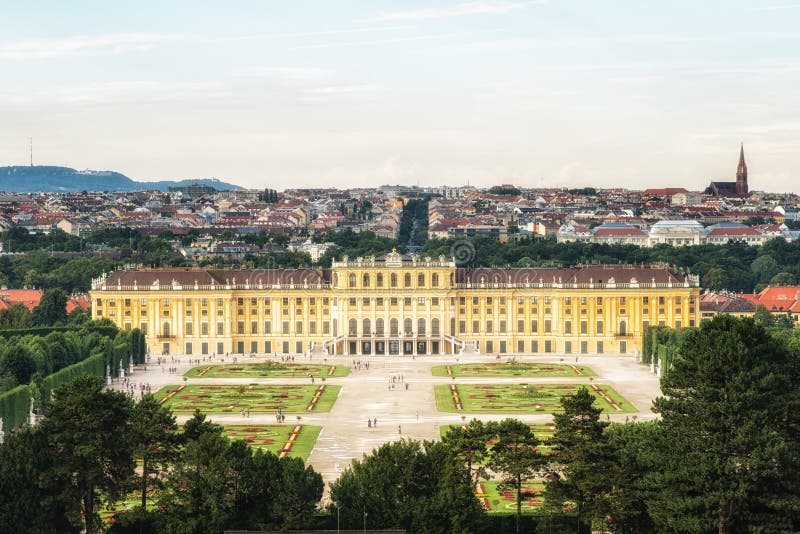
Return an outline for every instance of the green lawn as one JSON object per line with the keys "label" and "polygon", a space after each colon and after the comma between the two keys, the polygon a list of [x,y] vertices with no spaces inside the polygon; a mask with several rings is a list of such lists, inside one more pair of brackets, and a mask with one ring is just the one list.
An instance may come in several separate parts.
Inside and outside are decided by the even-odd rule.
{"label": "green lawn", "polygon": [[[486,481],[479,484],[475,489],[476,496],[484,507],[489,513],[516,514],[516,496],[514,491],[505,490],[501,492],[498,488],[498,482],[492,481]],[[540,510],[544,501],[543,496],[545,486],[543,482],[537,481],[530,481],[524,485],[525,490],[535,492],[532,496],[524,497],[522,501],[522,514],[535,514]]]}
{"label": "green lawn", "polygon": [[[580,385],[560,384],[476,384],[472,385],[454,384],[458,397],[452,394],[451,385],[435,385],[435,394],[437,409],[444,412],[469,413],[524,413],[537,414],[555,413],[561,411],[560,400],[561,396],[573,394]],[[595,405],[601,408],[608,413],[635,413],[637,409],[609,385],[586,385],[596,398]],[[461,410],[456,405],[457,399],[461,404]]]}
{"label": "green lawn", "polygon": [[278,362],[268,361],[260,363],[252,363],[208,365],[199,366],[188,370],[183,376],[194,378],[305,378],[310,374],[315,378],[348,376],[349,368],[344,365],[298,364],[286,364]]}
{"label": "green lawn", "polygon": [[302,414],[307,412],[311,402],[317,392],[324,388],[312,410],[316,412],[326,412],[330,410],[338,395],[341,386],[327,385],[279,385],[250,384],[241,386],[229,385],[197,385],[167,386],[156,392],[155,397],[170,407],[177,413],[193,413],[196,408],[205,413],[236,413],[248,409],[253,413],[276,413],[279,408],[286,414]]}
{"label": "green lawn", "polygon": [[592,369],[583,365],[515,362],[473,364],[434,366],[431,373],[436,376],[473,377],[564,377],[597,376]]}
{"label": "green lawn", "polygon": [[223,425],[223,434],[233,440],[244,439],[249,446],[270,451],[277,455],[281,452],[295,428],[299,426],[300,430],[298,434],[286,456],[301,458],[305,463],[313,448],[321,430],[321,426],[299,425],[293,422],[280,425]]}

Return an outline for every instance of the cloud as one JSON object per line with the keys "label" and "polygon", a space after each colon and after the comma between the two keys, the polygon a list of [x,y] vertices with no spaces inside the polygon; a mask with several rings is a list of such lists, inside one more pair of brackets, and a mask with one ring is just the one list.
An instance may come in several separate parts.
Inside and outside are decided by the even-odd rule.
{"label": "cloud", "polygon": [[351,85],[337,85],[318,87],[307,89],[306,92],[310,94],[324,95],[337,94],[355,93],[372,92],[378,89],[378,85],[368,84],[353,84]]}
{"label": "cloud", "polygon": [[487,40],[451,45],[452,49],[465,51],[478,50],[515,50],[565,48],[586,48],[605,44],[614,45],[685,45],[697,43],[723,43],[745,41],[779,41],[800,39],[800,32],[724,32],[692,35],[686,34],[646,34],[608,35],[594,37],[559,39],[523,38],[514,38]]}
{"label": "cloud", "polygon": [[488,1],[476,1],[456,4],[438,8],[428,8],[407,10],[385,11],[363,21],[370,23],[396,21],[411,21],[448,18],[475,15],[503,15],[523,8],[529,4],[540,4],[546,2]]}
{"label": "cloud", "polygon": [[7,44],[0,44],[0,59],[17,60],[42,59],[69,56],[101,56],[146,51],[152,49],[155,45],[166,42],[180,40],[184,36],[173,34],[135,33],[112,34],[88,36],[75,36],[57,39],[26,40]]}
{"label": "cloud", "polygon": [[229,100],[233,95],[215,83],[196,82],[188,83],[170,83],[145,80],[141,81],[126,81],[94,83],[52,88],[31,93],[4,95],[19,105],[31,105],[51,103],[77,105],[141,102],[183,102],[193,99],[222,99]]}
{"label": "cloud", "polygon": [[473,37],[481,34],[494,33],[501,30],[495,29],[490,29],[474,32],[460,32],[433,34],[381,39],[372,40],[352,41],[322,43],[298,46],[296,49],[320,49],[346,47],[375,46],[410,42],[440,40],[457,37]]}
{"label": "cloud", "polygon": [[235,76],[251,78],[266,78],[286,82],[308,82],[321,80],[331,78],[334,74],[333,70],[321,68],[299,67],[252,67],[233,72]]}
{"label": "cloud", "polygon": [[789,4],[766,6],[760,6],[752,8],[751,7],[751,11],[771,11],[800,8],[800,3],[796,3],[794,4]]}

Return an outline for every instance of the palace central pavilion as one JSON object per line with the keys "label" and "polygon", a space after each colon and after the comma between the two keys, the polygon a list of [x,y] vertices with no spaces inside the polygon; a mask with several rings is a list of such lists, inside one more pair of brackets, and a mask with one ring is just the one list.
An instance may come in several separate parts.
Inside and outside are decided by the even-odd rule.
{"label": "palace central pavilion", "polygon": [[269,353],[291,354],[408,355],[467,353],[505,354],[532,353],[631,353],[638,350],[645,325],[694,326],[699,322],[699,278],[660,266],[584,266],[569,268],[458,268],[453,260],[403,256],[394,252],[382,258],[345,259],[326,269],[224,270],[196,268],[120,270],[92,281],[93,317],[110,319],[122,329],[140,328],[146,335],[149,351],[154,354]]}

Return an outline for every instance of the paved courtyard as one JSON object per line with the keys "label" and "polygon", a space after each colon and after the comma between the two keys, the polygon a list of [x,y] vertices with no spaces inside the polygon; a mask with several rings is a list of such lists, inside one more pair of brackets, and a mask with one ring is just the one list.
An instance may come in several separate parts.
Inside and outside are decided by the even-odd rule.
{"label": "paved courtyard", "polygon": [[[326,384],[342,386],[338,398],[328,413],[302,413],[300,424],[319,425],[322,430],[308,461],[328,482],[334,480],[353,458],[358,458],[385,442],[402,438],[439,439],[441,426],[461,423],[462,414],[437,412],[434,394],[434,384],[516,384],[522,382],[536,384],[590,384],[589,377],[566,378],[562,377],[462,377],[432,376],[432,366],[459,363],[484,363],[498,361],[492,356],[444,356],[384,356],[362,357],[361,364],[369,362],[369,369],[352,369],[354,358],[345,356],[327,357],[325,363],[352,367],[349,376],[327,378]],[[610,414],[611,420],[622,421],[633,417],[644,420],[656,417],[650,410],[651,400],[659,394],[658,378],[646,366],[635,363],[632,356],[598,355],[578,357],[578,363],[595,370],[594,384],[612,386],[638,409],[636,414]],[[135,368],[129,378],[138,385],[149,384],[154,393],[163,386],[173,385],[230,384],[311,384],[308,378],[188,378],[184,381],[183,373],[200,364],[189,364],[190,356],[176,356],[168,359],[164,366],[153,363]],[[207,414],[210,420],[225,425],[240,425],[275,424],[275,414],[253,414],[245,418],[239,412],[231,414]],[[551,414],[513,414],[494,413],[477,415],[465,414],[466,420],[476,417],[488,421],[512,417],[531,423],[552,421]],[[550,363],[575,363],[575,356],[517,356],[516,361]],[[267,358],[263,355],[239,357],[238,363],[264,362]],[[297,356],[294,363],[323,363],[319,357],[309,358]],[[205,363],[232,363],[232,357],[211,359],[207,355]],[[286,418],[286,424],[298,424],[297,418],[293,415]],[[368,428],[367,419],[377,419],[377,426]],[[190,415],[178,415],[177,419],[182,424]],[[175,374],[161,369],[175,367]],[[391,377],[395,377],[394,388],[391,387]]]}

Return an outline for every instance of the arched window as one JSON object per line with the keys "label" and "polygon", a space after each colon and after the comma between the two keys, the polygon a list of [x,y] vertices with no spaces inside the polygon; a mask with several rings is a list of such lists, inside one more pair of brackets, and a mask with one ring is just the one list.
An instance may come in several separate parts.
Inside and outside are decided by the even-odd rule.
{"label": "arched window", "polygon": [[424,318],[419,318],[418,320],[417,331],[418,335],[425,335],[426,331],[426,322]]}
{"label": "arched window", "polygon": [[455,335],[456,325],[456,320],[455,318],[451,318],[450,321],[450,335]]}
{"label": "arched window", "polygon": [[397,274],[395,273],[391,273],[390,278],[390,283],[391,287],[397,287],[398,283]]}
{"label": "arched window", "polygon": [[356,336],[357,334],[357,319],[354,318],[349,320],[349,335],[352,336]]}
{"label": "arched window", "polygon": [[418,274],[418,284],[417,282],[418,287],[425,287],[425,277],[423,273],[419,273],[421,274]]}
{"label": "arched window", "polygon": [[627,333],[627,326],[626,321],[620,321],[619,328],[619,334],[622,335],[626,335]]}
{"label": "arched window", "polygon": [[434,335],[439,335],[440,333],[440,326],[439,319],[434,317],[431,321],[431,334]]}
{"label": "arched window", "polygon": [[378,273],[376,277],[376,287],[383,287],[383,274],[379,273]]}
{"label": "arched window", "polygon": [[439,285],[439,277],[437,273],[433,273],[431,277],[431,286],[434,287],[438,287]]}
{"label": "arched window", "polygon": [[385,335],[384,334],[384,320],[381,318],[377,318],[376,321],[375,327],[375,331],[376,335],[381,336]]}
{"label": "arched window", "polygon": [[411,318],[406,318],[404,321],[404,333],[408,334],[412,333],[413,326],[413,322]]}
{"label": "arched window", "polygon": [[356,286],[356,275],[351,273],[348,278],[348,287],[351,288],[355,288]]}
{"label": "arched window", "polygon": [[411,287],[411,274],[409,273],[405,273],[404,280],[404,287]]}
{"label": "arched window", "polygon": [[362,333],[363,335],[367,335],[371,334],[371,323],[369,318],[365,318],[364,320],[363,318],[362,329]]}
{"label": "arched window", "polygon": [[398,320],[399,319],[394,318],[390,319],[390,335],[393,336],[397,336],[399,332]]}
{"label": "arched window", "polygon": [[366,288],[370,287],[370,278],[369,274],[365,273],[363,276],[363,279],[362,286]]}
{"label": "arched window", "polygon": [[163,325],[163,336],[168,337],[170,336],[170,325],[168,322],[164,322]]}

